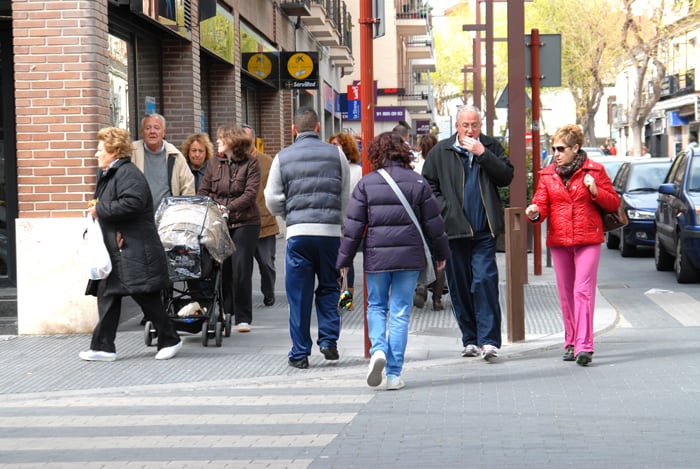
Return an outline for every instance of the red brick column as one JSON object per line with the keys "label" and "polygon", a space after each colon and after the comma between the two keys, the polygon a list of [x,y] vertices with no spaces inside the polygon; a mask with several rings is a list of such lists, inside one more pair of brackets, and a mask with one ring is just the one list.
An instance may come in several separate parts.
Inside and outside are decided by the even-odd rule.
{"label": "red brick column", "polygon": [[163,84],[163,91],[164,101],[161,110],[167,121],[167,132],[166,139],[180,149],[183,141],[192,133],[199,129],[201,108],[200,73],[200,52],[198,43],[183,41],[177,38],[167,38],[162,42]]}
{"label": "red brick column", "polygon": [[108,124],[109,94],[108,67],[107,0],[49,2],[41,0],[12,0],[14,42],[17,131],[17,165],[19,218],[46,218],[83,216],[87,201],[92,195],[95,180],[96,162],[94,158],[97,130]]}

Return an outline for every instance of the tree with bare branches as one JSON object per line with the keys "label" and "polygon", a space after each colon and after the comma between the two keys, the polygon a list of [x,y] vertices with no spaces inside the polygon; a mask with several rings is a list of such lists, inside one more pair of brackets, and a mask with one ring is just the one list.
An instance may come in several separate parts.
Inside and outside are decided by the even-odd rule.
{"label": "tree with bare branches", "polygon": [[[660,46],[666,41],[664,21],[665,0],[658,0],[654,2],[640,2],[636,0],[623,0],[625,19],[622,29],[621,46],[625,54],[625,64],[633,74],[631,83],[633,91],[629,105],[628,120],[632,136],[632,150],[634,155],[641,155],[644,128],[648,117],[654,106],[658,101],[661,94],[661,80],[666,72],[666,66],[660,58]],[[645,3],[645,10],[640,11],[641,3]]]}

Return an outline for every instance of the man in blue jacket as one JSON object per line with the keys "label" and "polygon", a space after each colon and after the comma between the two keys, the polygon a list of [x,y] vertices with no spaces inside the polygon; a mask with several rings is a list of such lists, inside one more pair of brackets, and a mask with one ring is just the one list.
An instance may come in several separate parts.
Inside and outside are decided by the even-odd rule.
{"label": "man in blue jacket", "polygon": [[480,355],[486,360],[496,358],[501,344],[501,313],[498,296],[498,270],[496,262],[496,240],[498,235],[504,232],[504,214],[497,187],[509,186],[513,178],[514,169],[503,148],[497,140],[481,133],[482,118],[480,110],[474,106],[464,106],[457,114],[456,133],[450,137],[441,141],[431,150],[421,172],[430,185],[441,207],[452,255],[447,261],[446,274],[455,316],[461,331],[463,346],[462,356],[471,357]]}
{"label": "man in blue jacket", "polygon": [[[285,219],[287,244],[285,263],[286,290],[290,317],[289,323],[292,347],[288,354],[289,365],[298,368],[309,368],[308,360],[313,344],[310,332],[311,312],[315,297],[318,328],[318,343],[321,352],[327,360],[337,360],[339,356],[337,346],[340,330],[340,319],[337,310],[340,291],[338,283],[339,272],[335,265],[342,233],[341,228],[350,193],[349,168],[347,159],[339,147],[323,142],[319,137],[320,125],[317,113],[311,107],[300,107],[295,113],[292,131],[296,138],[294,144],[280,151],[273,160],[264,193],[266,204],[273,215],[281,216]],[[314,292],[317,277],[319,285]]]}

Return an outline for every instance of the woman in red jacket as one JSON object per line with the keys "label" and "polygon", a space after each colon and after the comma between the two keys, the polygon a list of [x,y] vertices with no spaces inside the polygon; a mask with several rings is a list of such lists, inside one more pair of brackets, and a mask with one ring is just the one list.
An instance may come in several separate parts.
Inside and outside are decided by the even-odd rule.
{"label": "woman in red jacket", "polygon": [[575,125],[565,125],[553,135],[554,164],[545,167],[539,174],[539,182],[531,204],[526,210],[526,214],[533,223],[540,223],[548,218],[547,229],[547,245],[550,249],[555,270],[565,331],[565,348],[564,361],[575,361],[584,367],[591,362],[594,350],[593,341],[593,320],[598,266],[600,257],[601,244],[604,240],[601,211],[612,212],[618,208],[620,200],[603,166],[589,159],[582,149],[583,137],[581,129]]}

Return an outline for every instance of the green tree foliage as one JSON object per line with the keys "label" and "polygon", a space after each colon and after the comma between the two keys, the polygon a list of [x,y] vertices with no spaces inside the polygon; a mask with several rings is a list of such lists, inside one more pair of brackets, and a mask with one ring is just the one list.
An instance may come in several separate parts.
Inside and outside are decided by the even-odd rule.
{"label": "green tree foliage", "polygon": [[[463,31],[463,25],[472,25],[476,23],[476,8],[474,0],[464,0],[452,8],[443,16],[433,16],[433,33],[437,66],[436,71],[431,74],[431,81],[435,91],[438,114],[445,115],[444,102],[451,99],[464,97],[465,81],[463,70],[465,66],[473,67],[473,43],[476,33]],[[507,82],[507,43],[503,41],[494,41],[494,91],[502,90]],[[505,38],[507,34],[507,4],[499,2],[493,5],[493,24],[494,38]],[[485,92],[485,65],[486,61],[485,50],[485,32],[481,32],[482,92]],[[472,103],[471,92],[473,88],[473,72],[469,71],[467,77],[468,102]],[[480,2],[481,12],[481,25],[486,23],[484,2]],[[483,96],[481,102],[483,108],[485,100]],[[494,103],[496,97],[492,97]]]}
{"label": "green tree foliage", "polygon": [[560,34],[562,43],[562,85],[572,93],[576,108],[576,121],[582,128],[588,144],[595,145],[595,116],[600,108],[606,86],[613,84],[620,65],[620,59],[623,53],[620,43],[620,32],[625,18],[619,7],[619,2],[611,0],[590,0],[582,1],[560,0],[536,0],[526,6],[526,33],[535,27],[542,34]]}

